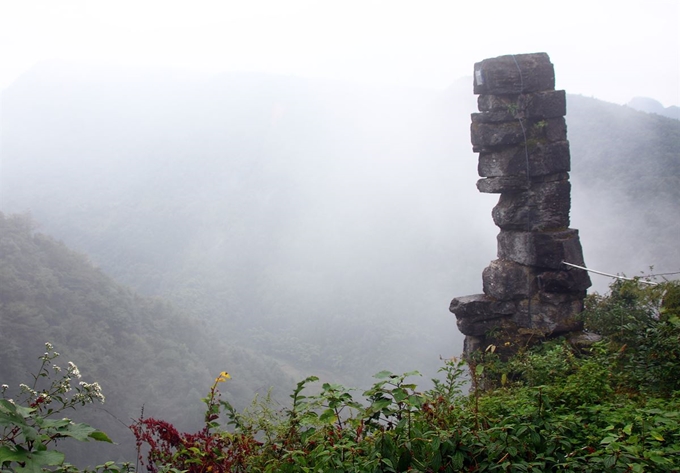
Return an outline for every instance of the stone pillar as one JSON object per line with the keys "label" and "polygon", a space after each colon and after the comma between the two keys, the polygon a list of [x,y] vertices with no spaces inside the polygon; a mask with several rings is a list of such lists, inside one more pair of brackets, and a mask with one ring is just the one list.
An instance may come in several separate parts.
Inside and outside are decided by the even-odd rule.
{"label": "stone pillar", "polygon": [[582,310],[587,288],[592,284],[587,272],[564,265],[564,261],[578,265],[585,265],[577,229],[569,229],[570,195],[570,157],[565,120],[566,108],[565,92],[554,90],[554,70],[547,53],[502,56],[482,61],[474,66],[474,93],[478,95],[478,113],[472,114],[471,139],[474,151],[479,153],[477,189],[482,193],[500,193],[499,201],[491,214],[499,229],[497,259],[482,271],[483,294],[453,298],[450,309],[456,316],[459,329],[466,336],[465,353],[484,348],[492,343],[510,347],[551,336],[580,331],[582,326],[577,317]]}

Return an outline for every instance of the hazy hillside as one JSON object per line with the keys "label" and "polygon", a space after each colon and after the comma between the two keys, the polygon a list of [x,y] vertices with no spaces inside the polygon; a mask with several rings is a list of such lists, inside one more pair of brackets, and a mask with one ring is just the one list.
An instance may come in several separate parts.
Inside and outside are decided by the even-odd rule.
{"label": "hazy hillside", "polygon": [[449,155],[454,136],[466,136],[468,113],[461,113],[458,126],[452,126],[450,113],[433,95],[418,91],[389,91],[256,75],[185,79],[173,75],[137,77],[115,71],[78,71],[76,78],[61,77],[55,72],[38,70],[4,94],[2,208],[13,211],[30,210],[43,229],[86,253],[109,274],[143,292],[162,295],[234,338],[234,342],[275,356],[307,370],[330,369],[351,372],[355,379],[366,379],[381,369],[414,369],[421,353],[435,370],[440,357],[459,353],[461,338],[447,309],[452,293],[478,291],[479,278],[469,278],[463,267],[482,269],[495,253],[494,233],[487,233],[487,251],[469,252],[464,249],[481,241],[479,228],[492,227],[487,210],[478,215],[456,204],[460,191],[474,192],[474,182],[456,169],[474,170],[476,160],[466,145],[462,156]]}
{"label": "hazy hillside", "polygon": [[216,374],[228,368],[238,381],[225,389],[226,397],[242,407],[248,404],[254,395],[253,385],[278,386],[281,393],[294,381],[285,375],[274,361],[262,355],[234,347],[212,332],[207,324],[180,312],[161,300],[142,297],[116,283],[90,264],[86,258],[47,236],[33,231],[33,222],[25,216],[0,214],[0,381],[16,389],[19,383],[29,383],[40,366],[38,358],[44,351],[44,343],[50,341],[61,354],[58,364],[63,367],[71,360],[79,366],[86,380],[99,382],[106,397],[105,405],[84,409],[85,419],[109,433],[118,445],[80,445],[78,455],[84,462],[122,456],[130,460],[134,459],[134,440],[124,425],[139,416],[143,405],[146,416],[171,417],[184,428],[197,428],[202,412],[201,399]]}
{"label": "hazy hillside", "polygon": [[[495,257],[497,232],[489,214],[498,197],[477,193],[476,155],[470,150],[469,123],[476,104],[469,81],[457,82],[446,92],[372,87],[257,74],[232,74],[205,78],[174,70],[84,69],[62,64],[43,64],[27,74],[2,94],[2,166],[0,174],[0,209],[6,212],[30,211],[40,228],[90,257],[105,273],[147,295],[164,296],[230,346],[274,357],[290,374],[331,373],[340,383],[365,385],[379,369],[436,371],[440,357],[460,354],[463,340],[448,309],[450,298],[481,291],[481,271]],[[677,247],[679,122],[590,99],[569,96],[567,121],[572,148],[573,226],[580,229],[587,264],[604,271],[633,273],[653,265],[661,272],[679,270],[680,258]],[[597,289],[604,290],[610,281],[594,279]],[[205,359],[216,356],[207,344]]]}
{"label": "hazy hillside", "polygon": [[634,275],[654,264],[654,272],[680,271],[680,248],[676,242],[680,230],[680,121],[646,113],[580,96],[569,96],[567,121],[568,120],[572,159],[572,222],[575,227],[580,228],[586,261],[593,267],[612,272],[625,272],[629,275]]}
{"label": "hazy hillside", "polygon": [[680,120],[680,107],[674,106],[665,107],[657,100],[647,97],[633,97],[626,105],[631,108],[648,113],[652,113],[663,116]]}

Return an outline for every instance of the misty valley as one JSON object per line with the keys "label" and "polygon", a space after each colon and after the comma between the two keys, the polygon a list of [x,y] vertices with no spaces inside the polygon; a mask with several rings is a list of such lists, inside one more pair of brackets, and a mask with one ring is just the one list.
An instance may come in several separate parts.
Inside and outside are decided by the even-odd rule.
{"label": "misty valley", "polygon": [[[248,407],[255,395],[283,406],[299,382],[309,376],[365,390],[376,382],[375,373],[419,371],[418,389],[439,389],[431,380],[448,359],[461,355],[463,339],[448,308],[452,296],[481,292],[481,271],[496,255],[496,229],[490,215],[498,197],[477,192],[476,158],[470,144],[470,113],[476,109],[470,77],[455,82],[445,91],[372,86],[251,73],[207,76],[171,69],[85,67],[56,62],[39,64],[2,93],[0,179],[0,382],[15,386],[27,381],[49,342],[83,371],[83,377],[100,382],[107,403],[75,411],[73,417],[103,430],[116,442],[63,446],[85,465],[105,459],[135,461],[135,441],[127,426],[141,415],[166,419],[182,430],[200,429],[205,407],[201,400],[223,370],[231,377],[219,386],[222,397],[238,410]],[[571,155],[572,226],[579,229],[587,266],[612,273],[671,272],[680,268],[680,159],[680,121],[589,98],[567,94],[567,121]],[[611,280],[594,278],[592,292],[606,293]]]}

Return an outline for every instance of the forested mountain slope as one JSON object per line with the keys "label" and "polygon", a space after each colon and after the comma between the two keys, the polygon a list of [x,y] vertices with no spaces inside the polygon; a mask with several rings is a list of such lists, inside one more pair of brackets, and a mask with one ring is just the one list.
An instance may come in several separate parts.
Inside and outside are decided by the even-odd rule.
{"label": "forested mountain slope", "polygon": [[567,117],[572,157],[572,220],[576,228],[581,228],[586,261],[594,267],[636,275],[654,265],[656,272],[680,271],[680,248],[677,243],[677,236],[680,232],[680,129],[680,122],[666,117],[646,113],[580,96],[569,96]]}
{"label": "forested mountain slope", "polygon": [[110,448],[104,455],[109,458],[121,457],[134,460],[134,440],[124,425],[140,415],[143,405],[146,415],[167,415],[186,428],[193,428],[200,422],[202,387],[208,386],[216,373],[229,369],[238,380],[224,395],[242,406],[247,405],[255,393],[251,386],[279,386],[282,390],[292,383],[271,359],[231,346],[227,337],[217,337],[207,324],[181,312],[159,299],[143,297],[116,283],[89,262],[85,256],[74,252],[52,238],[34,231],[34,224],[27,216],[0,214],[0,361],[0,383],[16,387],[31,380],[29,373],[36,373],[45,342],[51,342],[62,355],[62,366],[69,360],[78,365],[88,381],[99,381],[107,400],[102,408],[92,407],[85,410],[85,420],[96,424],[121,445],[111,447],[98,445],[80,446],[79,456],[85,461],[103,456],[96,450]]}

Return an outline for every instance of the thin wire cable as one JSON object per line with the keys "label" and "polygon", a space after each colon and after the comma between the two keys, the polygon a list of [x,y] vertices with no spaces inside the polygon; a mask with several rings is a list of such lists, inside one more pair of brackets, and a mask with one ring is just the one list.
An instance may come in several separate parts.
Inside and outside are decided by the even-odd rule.
{"label": "thin wire cable", "polygon": [[676,272],[658,273],[648,275],[645,277],[667,276],[668,275],[676,275],[680,274],[680,270]]}
{"label": "thin wire cable", "polygon": [[523,93],[523,78],[520,67],[519,66],[517,61],[516,60],[515,55],[511,55],[512,58],[515,63],[519,73],[520,77],[520,89],[519,94]]}
{"label": "thin wire cable", "polygon": [[589,272],[617,279],[624,280],[633,281],[637,281],[641,283],[652,285],[658,285],[658,283],[644,279],[638,278],[630,278],[618,275],[603,272],[591,269],[578,265],[570,263],[563,261],[562,264]]}

